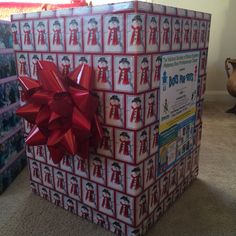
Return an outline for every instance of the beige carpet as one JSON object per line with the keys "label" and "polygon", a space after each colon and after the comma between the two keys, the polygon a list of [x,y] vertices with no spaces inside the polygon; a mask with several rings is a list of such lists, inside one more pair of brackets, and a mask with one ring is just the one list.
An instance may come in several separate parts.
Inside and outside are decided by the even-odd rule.
{"label": "beige carpet", "polygon": [[[200,157],[200,172],[199,177],[176,203],[149,232],[147,236],[209,236],[236,236],[236,115],[226,114],[224,112],[231,104],[225,104],[215,105],[209,102],[205,107],[202,145]],[[27,169],[25,169],[21,174],[0,198],[0,235],[3,236],[53,235],[62,236],[68,235],[77,236],[113,235],[112,234],[87,221],[75,216],[32,194],[29,190]]]}

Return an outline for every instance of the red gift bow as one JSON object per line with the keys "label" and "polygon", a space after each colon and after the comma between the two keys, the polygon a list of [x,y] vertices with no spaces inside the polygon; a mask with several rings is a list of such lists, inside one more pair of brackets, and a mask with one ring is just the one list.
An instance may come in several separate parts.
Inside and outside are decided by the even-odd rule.
{"label": "red gift bow", "polygon": [[96,113],[98,106],[98,98],[91,93],[92,77],[92,68],[87,65],[83,64],[78,67],[64,78],[62,76],[54,63],[46,61],[38,61],[37,65],[38,81],[28,77],[19,77],[23,92],[24,98],[29,102],[17,110],[17,115],[21,116],[34,125],[26,140],[27,145],[47,145],[54,163],[59,163],[66,153],[73,155],[77,154],[85,158],[89,156],[89,146],[96,147],[102,136],[102,130]]}

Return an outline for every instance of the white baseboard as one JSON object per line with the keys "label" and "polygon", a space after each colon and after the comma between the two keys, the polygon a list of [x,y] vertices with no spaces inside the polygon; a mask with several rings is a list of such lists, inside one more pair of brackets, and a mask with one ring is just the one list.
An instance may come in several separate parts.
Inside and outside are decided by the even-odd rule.
{"label": "white baseboard", "polygon": [[227,91],[221,90],[208,90],[210,91],[206,91],[204,98],[205,98],[205,101],[214,102],[214,101],[223,102],[236,102],[236,98],[232,97]]}

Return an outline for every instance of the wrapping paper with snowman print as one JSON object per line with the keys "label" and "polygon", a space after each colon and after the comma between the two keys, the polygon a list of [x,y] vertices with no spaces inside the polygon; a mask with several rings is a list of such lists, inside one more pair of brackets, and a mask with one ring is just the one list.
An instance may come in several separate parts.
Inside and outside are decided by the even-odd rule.
{"label": "wrapping paper with snowman print", "polygon": [[[135,1],[97,6],[12,15],[12,29],[14,36],[14,46],[19,76],[29,76],[37,80],[36,60],[46,60],[54,62],[64,76],[81,64],[86,63],[94,68],[93,90],[99,99],[98,115],[103,128],[103,137],[96,151],[91,151],[89,159],[84,159],[79,156],[65,156],[62,162],[57,165],[53,163],[46,146],[27,146],[32,191],[69,211],[93,222],[119,235],[143,235],[175,201],[198,174],[198,161],[202,124],[201,119],[203,99],[206,82],[206,66],[211,18],[209,14],[148,3]],[[29,133],[33,126],[25,121],[25,132]]]}

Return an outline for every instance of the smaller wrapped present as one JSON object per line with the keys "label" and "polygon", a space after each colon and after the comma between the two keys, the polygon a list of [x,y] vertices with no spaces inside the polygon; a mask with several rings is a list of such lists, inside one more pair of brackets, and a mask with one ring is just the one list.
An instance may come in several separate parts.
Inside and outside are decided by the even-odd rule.
{"label": "smaller wrapped present", "polygon": [[26,157],[25,158],[24,148],[23,125],[22,120],[16,116],[16,109],[20,107],[19,100],[19,95],[17,78],[16,73],[15,56],[14,58],[13,44],[11,30],[11,26],[10,22],[4,21],[0,21],[0,193],[2,193],[13,180],[24,166]]}

